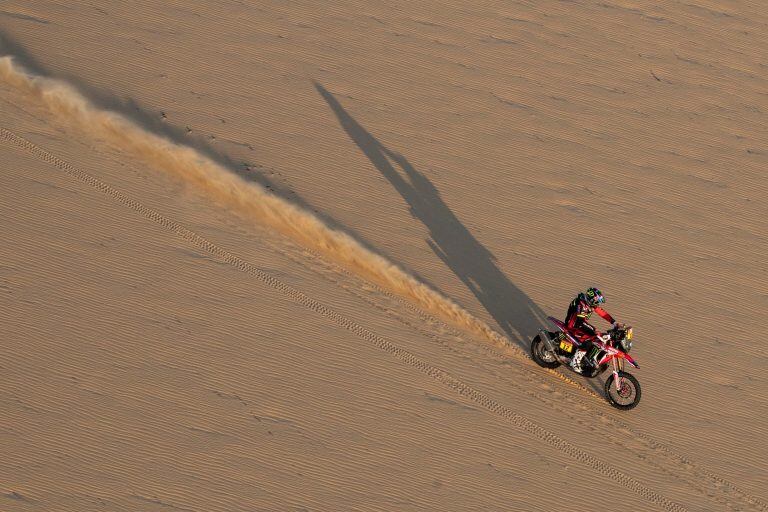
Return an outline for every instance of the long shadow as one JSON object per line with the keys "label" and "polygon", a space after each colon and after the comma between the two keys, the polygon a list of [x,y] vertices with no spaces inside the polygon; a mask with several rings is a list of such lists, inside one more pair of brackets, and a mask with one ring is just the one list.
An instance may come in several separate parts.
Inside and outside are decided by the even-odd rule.
{"label": "long shadow", "polygon": [[427,227],[430,237],[427,242],[435,253],[473,293],[505,333],[518,344],[527,348],[527,341],[531,335],[544,325],[546,314],[498,268],[495,256],[477,240],[448,207],[433,184],[412,166],[404,156],[387,148],[356,121],[343,107],[330,92],[318,83],[314,82],[316,89],[332,109],[343,129],[376,168],[391,184],[409,205],[411,214]]}

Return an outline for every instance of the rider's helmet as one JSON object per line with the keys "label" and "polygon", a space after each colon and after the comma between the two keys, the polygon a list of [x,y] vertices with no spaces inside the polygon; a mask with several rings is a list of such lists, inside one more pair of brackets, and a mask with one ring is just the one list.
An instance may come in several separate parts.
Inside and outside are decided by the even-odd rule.
{"label": "rider's helmet", "polygon": [[594,287],[589,287],[585,293],[587,301],[590,306],[595,307],[606,302],[600,290]]}

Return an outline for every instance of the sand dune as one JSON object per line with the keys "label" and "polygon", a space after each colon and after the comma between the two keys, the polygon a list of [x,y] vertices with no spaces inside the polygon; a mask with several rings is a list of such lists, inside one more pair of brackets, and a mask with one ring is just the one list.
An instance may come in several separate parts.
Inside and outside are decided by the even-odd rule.
{"label": "sand dune", "polygon": [[[758,339],[768,304],[765,153],[766,17],[761,5],[747,2],[478,2],[292,2],[163,4],[102,2],[98,7],[48,0],[39,3],[7,2],[0,10],[0,193],[0,321],[6,353],[0,390],[0,509],[12,510],[590,510],[619,506],[629,510],[768,510],[763,486],[768,383]],[[574,291],[594,283],[605,289],[612,314],[635,325],[644,402],[629,415],[611,410],[600,398],[602,384],[540,369],[525,356],[526,343],[548,314],[560,315]]]}

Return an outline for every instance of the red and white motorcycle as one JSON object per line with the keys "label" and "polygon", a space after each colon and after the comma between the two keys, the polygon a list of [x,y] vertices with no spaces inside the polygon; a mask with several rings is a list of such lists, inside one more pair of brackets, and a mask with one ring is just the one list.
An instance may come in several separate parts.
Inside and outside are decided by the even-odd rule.
{"label": "red and white motorcycle", "polygon": [[[585,377],[594,378],[610,368],[612,373],[605,383],[605,394],[610,404],[619,409],[628,410],[637,406],[641,397],[641,388],[636,378],[625,370],[625,361],[635,368],[640,367],[629,354],[632,344],[633,332],[630,326],[618,326],[593,339],[589,357],[582,348],[583,344],[567,327],[564,323],[553,317],[547,317],[557,329],[554,333],[543,329],[531,341],[531,356],[538,365],[552,369],[564,364],[573,371]],[[570,365],[574,357],[580,365]],[[596,364],[589,362],[594,360]]]}

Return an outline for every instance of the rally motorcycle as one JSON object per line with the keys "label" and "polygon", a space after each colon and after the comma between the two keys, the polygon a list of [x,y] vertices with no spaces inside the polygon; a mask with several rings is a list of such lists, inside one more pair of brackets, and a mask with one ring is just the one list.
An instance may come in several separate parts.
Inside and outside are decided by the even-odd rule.
{"label": "rally motorcycle", "polygon": [[[622,410],[628,410],[637,406],[641,397],[640,384],[634,376],[624,370],[626,362],[635,368],[640,367],[629,354],[632,345],[633,329],[627,326],[616,326],[602,335],[597,335],[592,341],[592,347],[589,354],[579,350],[583,343],[572,334],[564,323],[553,317],[547,317],[557,329],[554,333],[543,329],[531,341],[531,357],[541,367],[552,369],[564,364],[573,371],[585,377],[594,378],[610,368],[612,373],[604,384],[606,397],[611,405]],[[580,358],[581,365],[574,369],[570,363],[574,357]],[[596,366],[589,361],[596,361]]]}

